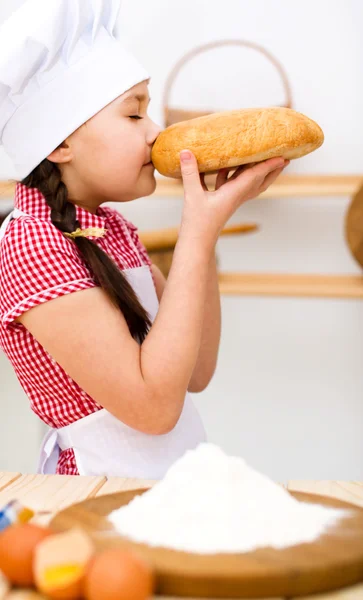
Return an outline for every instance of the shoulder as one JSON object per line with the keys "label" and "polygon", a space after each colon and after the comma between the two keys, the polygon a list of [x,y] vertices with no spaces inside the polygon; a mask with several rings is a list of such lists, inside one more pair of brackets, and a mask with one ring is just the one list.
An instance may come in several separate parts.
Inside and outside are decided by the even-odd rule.
{"label": "shoulder", "polygon": [[10,263],[17,270],[21,269],[24,273],[24,269],[42,265],[46,266],[47,270],[54,268],[58,271],[64,265],[82,266],[82,261],[76,246],[63,235],[50,221],[37,218],[30,216],[21,216],[10,222],[7,228],[5,235],[0,244],[0,251],[1,267],[6,269],[6,266]]}
{"label": "shoulder", "polygon": [[4,237],[0,245],[0,251],[1,261],[8,259],[15,253],[17,257],[26,260],[35,260],[43,262],[51,258],[55,260],[82,264],[82,260],[75,244],[64,236],[62,232],[55,227],[51,221],[27,215],[16,218],[11,221],[8,226]]}
{"label": "shoulder", "polygon": [[38,305],[61,296],[93,287],[97,285],[91,273],[79,254],[76,245],[68,239],[49,221],[29,216],[21,216],[10,222],[0,245],[0,320],[6,327],[11,325],[20,315]]}
{"label": "shoulder", "polygon": [[16,218],[11,221],[8,226],[3,241],[4,246],[16,243],[18,247],[23,241],[24,245],[21,248],[31,247],[32,243],[41,247],[47,245],[65,248],[69,246],[68,241],[65,237],[50,221],[33,217],[29,215]]}

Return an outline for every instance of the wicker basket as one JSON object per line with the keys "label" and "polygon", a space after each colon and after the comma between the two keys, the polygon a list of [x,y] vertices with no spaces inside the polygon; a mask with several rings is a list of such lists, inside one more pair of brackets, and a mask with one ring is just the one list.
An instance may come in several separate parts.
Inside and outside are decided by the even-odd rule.
{"label": "wicker basket", "polygon": [[345,235],[347,244],[352,255],[360,266],[363,267],[363,187],[362,185],[353,197],[346,213],[345,222]]}
{"label": "wicker basket", "polygon": [[[252,49],[258,52],[271,62],[278,72],[281,78],[284,87],[285,95],[285,101],[281,106],[288,108],[292,108],[292,96],[290,83],[285,71],[281,64],[271,53],[261,46],[248,41],[231,39],[212,42],[195,48],[187,52],[175,65],[167,78],[163,95],[163,102],[164,124],[167,127],[175,123],[210,114],[215,111],[186,110],[179,108],[174,108],[170,107],[170,97],[173,86],[182,68],[191,60],[198,55],[213,49],[228,46],[235,46],[245,48]],[[173,249],[160,249],[149,253],[152,260],[161,270],[167,278],[170,269],[173,257]],[[205,178],[206,183],[214,189],[216,174],[208,174]]]}
{"label": "wicker basket", "polygon": [[174,66],[167,79],[164,90],[163,99],[164,121],[166,127],[178,122],[210,114],[215,111],[208,111],[186,110],[178,108],[171,108],[169,104],[171,92],[176,79],[184,65],[190,61],[196,56],[207,51],[224,46],[235,46],[252,49],[264,55],[274,66],[278,72],[282,80],[285,92],[285,101],[281,106],[292,108],[292,96],[290,83],[284,69],[280,63],[271,53],[261,46],[251,42],[242,40],[222,40],[209,43],[195,48],[186,53]]}

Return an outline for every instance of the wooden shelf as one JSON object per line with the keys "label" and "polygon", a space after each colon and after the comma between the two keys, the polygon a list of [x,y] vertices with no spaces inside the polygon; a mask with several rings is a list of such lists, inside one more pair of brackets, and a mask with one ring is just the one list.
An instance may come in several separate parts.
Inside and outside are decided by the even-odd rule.
{"label": "wooden shelf", "polygon": [[[298,197],[325,196],[341,196],[350,197],[354,195],[363,184],[363,175],[281,175],[260,198],[275,198]],[[153,195],[161,197],[183,197],[183,187],[181,181],[168,178],[157,177],[157,188]],[[0,181],[0,198],[13,198],[15,185],[11,182],[5,181]]]}
{"label": "wooden shelf", "polygon": [[227,272],[218,274],[221,295],[260,296],[303,297],[328,298],[353,299],[363,299],[363,275],[335,275],[301,274],[240,273]]}
{"label": "wooden shelf", "polygon": [[5,199],[11,199],[14,197],[15,189],[15,184],[9,181],[0,181],[0,200]]}
{"label": "wooden shelf", "polygon": [[[268,190],[260,195],[259,198],[274,198],[324,196],[353,196],[363,184],[363,175],[282,175],[272,184]],[[157,187],[154,195],[161,197],[183,197],[183,187],[181,181],[168,178],[157,179]]]}

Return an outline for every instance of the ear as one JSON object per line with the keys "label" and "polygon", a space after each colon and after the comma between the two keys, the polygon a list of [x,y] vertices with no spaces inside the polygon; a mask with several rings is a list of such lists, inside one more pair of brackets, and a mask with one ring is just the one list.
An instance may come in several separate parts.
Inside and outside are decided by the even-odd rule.
{"label": "ear", "polygon": [[65,141],[60,145],[50,154],[47,157],[48,160],[55,163],[64,164],[69,162],[73,159],[73,154],[69,144]]}

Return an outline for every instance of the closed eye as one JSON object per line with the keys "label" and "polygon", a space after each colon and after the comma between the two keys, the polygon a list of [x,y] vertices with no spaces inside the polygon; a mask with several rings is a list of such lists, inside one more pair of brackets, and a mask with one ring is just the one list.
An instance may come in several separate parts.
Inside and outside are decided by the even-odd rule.
{"label": "closed eye", "polygon": [[137,115],[132,115],[134,116],[130,116],[129,118],[138,120],[143,118]]}

